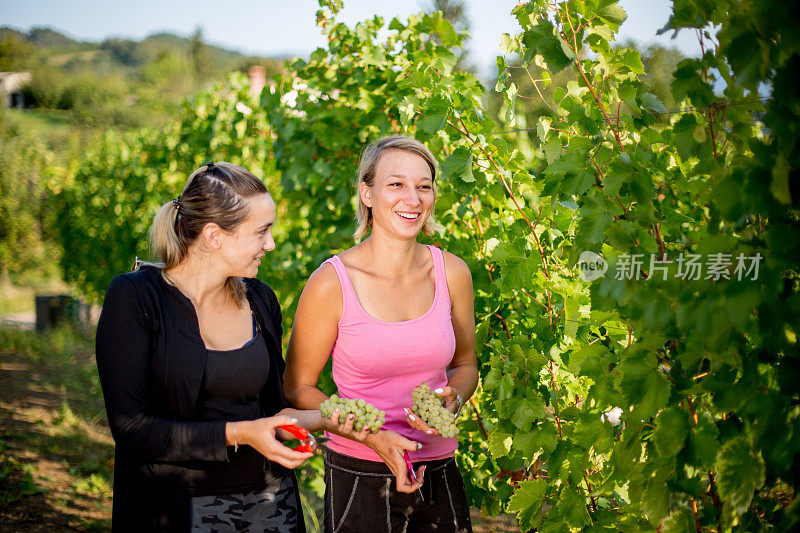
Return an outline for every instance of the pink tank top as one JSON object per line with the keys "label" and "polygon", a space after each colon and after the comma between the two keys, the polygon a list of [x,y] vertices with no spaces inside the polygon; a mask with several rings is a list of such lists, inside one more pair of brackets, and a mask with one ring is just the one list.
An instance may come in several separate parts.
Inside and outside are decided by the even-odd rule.
{"label": "pink tank top", "polygon": [[[437,248],[428,244],[434,262],[435,293],[432,305],[427,312],[417,318],[400,322],[385,322],[368,315],[359,302],[345,267],[339,257],[335,256],[325,261],[335,268],[342,289],[343,307],[336,340],[331,352],[333,377],[342,398],[362,398],[387,414],[384,429],[392,430],[423,445],[420,451],[409,452],[413,461],[441,459],[452,456],[457,446],[457,438],[432,437],[407,425],[404,408],[410,408],[412,388],[425,381],[433,389],[447,385],[446,369],[455,354],[455,338],[451,318],[451,305],[445,273],[443,253]],[[328,433],[332,440],[328,444],[332,450],[352,457],[373,461],[382,461],[378,454],[364,444]]]}

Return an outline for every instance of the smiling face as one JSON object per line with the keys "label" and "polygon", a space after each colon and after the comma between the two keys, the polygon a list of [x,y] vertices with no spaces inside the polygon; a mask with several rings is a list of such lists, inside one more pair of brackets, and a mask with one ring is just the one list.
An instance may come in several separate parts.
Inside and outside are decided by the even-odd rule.
{"label": "smiling face", "polygon": [[271,230],[276,217],[275,203],[269,194],[262,194],[248,199],[250,213],[247,218],[231,233],[224,233],[220,235],[220,258],[230,272],[229,276],[236,276],[252,278],[257,275],[261,259],[266,252],[275,249],[275,244]]}
{"label": "smiling face", "polygon": [[372,212],[373,230],[387,233],[400,238],[416,238],[433,210],[435,200],[433,188],[433,180],[431,170],[427,162],[422,157],[404,150],[392,149],[385,152],[377,162],[372,187],[362,182],[359,191],[363,202]]}

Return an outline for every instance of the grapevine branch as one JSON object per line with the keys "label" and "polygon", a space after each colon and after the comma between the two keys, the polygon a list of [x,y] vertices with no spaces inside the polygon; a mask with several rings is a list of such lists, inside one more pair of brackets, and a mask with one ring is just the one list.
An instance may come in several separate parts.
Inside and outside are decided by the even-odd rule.
{"label": "grapevine branch", "polygon": [[[557,404],[557,400],[553,402],[554,411],[554,415],[557,425],[558,437],[562,440],[562,427],[560,415],[560,411]],[[553,390],[556,391],[558,390],[556,379],[556,375],[557,371],[555,367],[555,364],[551,358],[550,363],[551,385]]]}
{"label": "grapevine branch", "polygon": [[469,401],[474,411],[475,411],[479,428],[484,437],[484,439],[488,439],[488,434],[485,428],[480,411],[477,406],[476,401],[475,403],[474,398],[470,398]]}
{"label": "grapevine branch", "polygon": [[468,141],[480,151],[495,170],[514,205],[530,229],[542,258],[542,263],[545,275],[549,279],[550,275],[546,256],[534,226],[521,208],[513,191],[505,178],[505,174],[492,155],[488,153],[485,149],[469,132],[461,117],[458,118],[462,128],[454,124],[449,124],[466,137]]}

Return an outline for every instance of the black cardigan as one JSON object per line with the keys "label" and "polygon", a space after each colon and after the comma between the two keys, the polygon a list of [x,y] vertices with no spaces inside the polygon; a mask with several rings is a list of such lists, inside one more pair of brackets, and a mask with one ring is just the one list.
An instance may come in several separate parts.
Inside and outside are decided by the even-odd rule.
{"label": "black cardigan", "polygon": [[[96,357],[110,428],[116,444],[112,525],[113,531],[189,531],[189,496],[185,465],[201,462],[224,462],[228,461],[224,421],[196,421],[193,417],[203,378],[206,354],[193,305],[178,289],[166,283],[159,269],[144,266],[138,271],[114,277],[107,291],[97,329]],[[280,307],[272,289],[256,279],[244,279],[248,299],[268,347],[271,368],[261,396],[262,407],[267,416],[274,414],[286,405],[282,387],[282,376],[285,366],[281,353],[282,328]],[[272,461],[268,468],[276,475],[286,474],[287,470]],[[300,530],[304,531],[300,514]],[[293,471],[288,472],[294,481]]]}

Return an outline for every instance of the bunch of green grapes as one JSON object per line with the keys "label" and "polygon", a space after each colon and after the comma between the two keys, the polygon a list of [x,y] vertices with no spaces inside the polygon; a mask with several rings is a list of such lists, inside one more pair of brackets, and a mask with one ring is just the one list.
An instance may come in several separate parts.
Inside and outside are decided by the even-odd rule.
{"label": "bunch of green grapes", "polygon": [[442,436],[447,438],[454,437],[458,434],[454,415],[442,405],[442,399],[433,393],[428,384],[423,382],[412,390],[412,411],[418,415],[428,426],[437,430]]}
{"label": "bunch of green grapes", "polygon": [[321,415],[325,418],[330,418],[336,408],[339,408],[339,423],[344,424],[348,415],[352,412],[355,416],[354,427],[355,431],[359,431],[367,425],[372,433],[376,433],[382,426],[385,422],[385,412],[376,408],[371,404],[362,399],[348,399],[340,398],[337,394],[333,394],[330,398],[324,401],[319,408]]}

